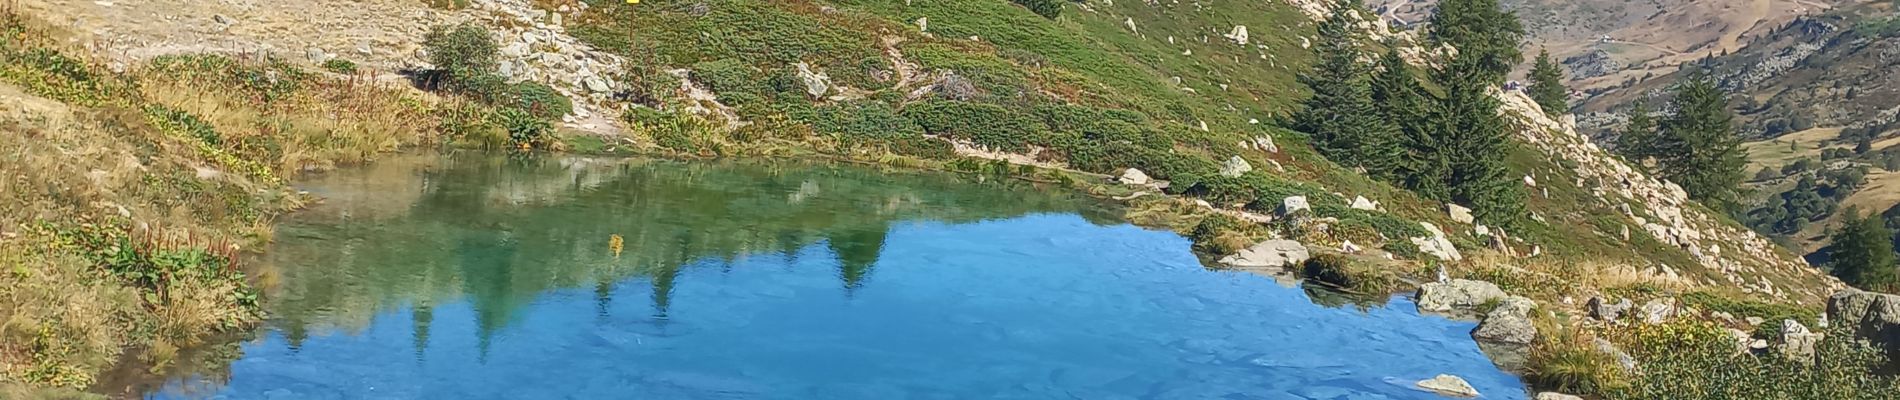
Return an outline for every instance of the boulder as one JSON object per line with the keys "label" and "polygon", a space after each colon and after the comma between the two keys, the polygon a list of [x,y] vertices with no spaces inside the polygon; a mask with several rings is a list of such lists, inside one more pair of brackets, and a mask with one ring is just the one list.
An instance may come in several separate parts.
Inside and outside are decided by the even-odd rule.
{"label": "boulder", "polygon": [[1242,250],[1236,254],[1224,257],[1218,261],[1226,265],[1244,268],[1265,268],[1288,267],[1298,265],[1311,258],[1311,254],[1308,248],[1299,242],[1291,240],[1267,240]]}
{"label": "boulder", "polygon": [[1356,196],[1350,205],[1354,209],[1373,211],[1378,209],[1378,204],[1362,196]]}
{"label": "boulder", "polygon": [[1635,307],[1634,303],[1630,300],[1626,298],[1620,299],[1616,302],[1612,303],[1601,297],[1593,297],[1585,304],[1591,317],[1601,320],[1615,322],[1627,312]]}
{"label": "boulder", "polygon": [[1134,168],[1127,168],[1119,178],[1119,181],[1124,184],[1131,185],[1145,185],[1150,183],[1151,178],[1142,171]]}
{"label": "boulder", "polygon": [[1447,204],[1447,211],[1448,215],[1453,221],[1465,224],[1471,224],[1475,222],[1475,219],[1470,209],[1456,204]]}
{"label": "boulder", "polygon": [[1535,339],[1536,330],[1531,321],[1531,312],[1536,306],[1535,301],[1519,296],[1508,296],[1486,315],[1472,334],[1474,338],[1487,341],[1516,344],[1529,344]]}
{"label": "boulder", "polygon": [[1248,28],[1243,25],[1236,25],[1229,33],[1223,36],[1241,45],[1246,45],[1249,41],[1249,35]]}
{"label": "boulder", "polygon": [[1825,316],[1851,331],[1855,336],[1885,349],[1888,354],[1900,354],[1900,296],[1848,289],[1830,296]]}
{"label": "boulder", "polygon": [[1815,348],[1821,338],[1821,334],[1812,332],[1803,325],[1793,319],[1787,319],[1782,322],[1780,342],[1775,345],[1776,349],[1789,359],[1807,362],[1813,359]]}
{"label": "boulder", "polygon": [[1418,247],[1421,253],[1428,254],[1445,261],[1462,261],[1462,256],[1451,241],[1445,236],[1444,232],[1434,225],[1427,222],[1420,222],[1421,226],[1430,234],[1430,236],[1409,238],[1411,242]]}
{"label": "boulder", "polygon": [[1446,374],[1440,374],[1433,378],[1417,382],[1416,387],[1449,396],[1464,397],[1477,397],[1479,394],[1476,389],[1463,379],[1457,376]]}
{"label": "boulder", "polygon": [[827,75],[813,70],[810,64],[801,61],[795,65],[798,78],[803,82],[807,94],[813,99],[822,99],[825,94],[829,92],[831,84],[830,79]]}
{"label": "boulder", "polygon": [[1650,324],[1660,324],[1675,316],[1677,310],[1672,299],[1653,299],[1643,304],[1639,311],[1639,315],[1643,323]]}
{"label": "boulder", "polygon": [[1445,312],[1461,309],[1470,309],[1490,301],[1503,299],[1506,295],[1498,286],[1489,282],[1459,279],[1455,279],[1442,283],[1426,283],[1419,287],[1417,304],[1420,311]]}
{"label": "boulder", "polygon": [[1282,205],[1278,211],[1281,216],[1288,216],[1303,211],[1310,211],[1310,206],[1308,200],[1305,196],[1290,196],[1282,199]]}
{"label": "boulder", "polygon": [[1220,175],[1226,177],[1238,177],[1253,170],[1253,167],[1245,160],[1239,156],[1235,155],[1230,157],[1227,161],[1223,162],[1219,171]]}

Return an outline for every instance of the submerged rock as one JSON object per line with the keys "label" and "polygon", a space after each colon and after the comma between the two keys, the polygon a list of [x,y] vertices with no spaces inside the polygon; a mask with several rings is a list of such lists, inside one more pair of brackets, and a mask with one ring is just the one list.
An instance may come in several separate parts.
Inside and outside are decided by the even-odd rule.
{"label": "submerged rock", "polygon": [[1498,306],[1487,314],[1473,333],[1473,337],[1480,340],[1516,344],[1529,344],[1535,339],[1536,331],[1529,316],[1537,304],[1533,300],[1518,296],[1508,296]]}
{"label": "submerged rock", "polygon": [[1457,376],[1446,374],[1441,374],[1431,379],[1423,380],[1416,383],[1417,387],[1445,395],[1461,397],[1475,397],[1479,395],[1478,391],[1463,379]]}
{"label": "submerged rock", "polygon": [[1583,397],[1555,392],[1543,392],[1536,395],[1533,400],[1583,400]]}
{"label": "submerged rock", "polygon": [[1311,258],[1311,253],[1305,245],[1293,240],[1270,240],[1261,242],[1241,251],[1236,254],[1223,257],[1219,262],[1226,265],[1245,268],[1264,268],[1287,267],[1300,264]]}
{"label": "submerged rock", "polygon": [[1419,287],[1417,304],[1420,310],[1436,312],[1445,312],[1461,309],[1470,309],[1492,300],[1503,299],[1506,295],[1499,287],[1490,282],[1460,279],[1454,279],[1443,283],[1427,283]]}

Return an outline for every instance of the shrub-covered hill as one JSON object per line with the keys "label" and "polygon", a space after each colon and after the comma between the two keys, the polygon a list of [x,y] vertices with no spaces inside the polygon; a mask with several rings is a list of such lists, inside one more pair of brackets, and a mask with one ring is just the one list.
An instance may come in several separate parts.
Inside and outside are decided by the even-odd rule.
{"label": "shrub-covered hill", "polygon": [[[1404,270],[1417,270],[1437,258],[1419,253],[1409,238],[1426,235],[1417,222],[1440,225],[1464,251],[1516,255],[1451,263],[1454,271],[1580,280],[1611,270],[1646,277],[1639,282],[1603,283],[1643,290],[1704,288],[1733,293],[1763,293],[1772,300],[1813,303],[1839,285],[1730,221],[1680,196],[1681,190],[1632,170],[1526,102],[1506,102],[1505,113],[1518,121],[1508,165],[1530,188],[1528,219],[1512,230],[1488,229],[1488,236],[1446,214],[1448,208],[1319,157],[1304,134],[1279,127],[1308,94],[1296,78],[1314,61],[1315,22],[1328,8],[1302,2],[1062,2],[1055,13],[1033,1],[707,1],[597,2],[574,10],[562,21],[574,37],[629,60],[627,99],[638,104],[626,117],[633,134],[667,151],[708,154],[744,152],[763,143],[823,143],[831,151],[908,159],[996,158],[1109,175],[1134,167],[1170,183],[1168,192],[1190,196],[1250,219],[1273,213],[1287,196],[1307,195],[1319,217],[1339,219],[1323,232],[1287,232],[1316,246],[1338,247],[1345,242],[1398,254]],[[1431,58],[1410,32],[1391,32],[1378,20],[1366,20],[1358,26],[1382,40],[1367,47],[1395,46]],[[1202,235],[1222,242],[1201,247],[1213,253],[1231,252],[1269,234],[1249,227],[1239,233]],[[721,129],[692,115],[723,113],[741,121]],[[1236,178],[1219,173],[1236,156],[1252,169]],[[1381,203],[1373,212],[1347,206],[1359,196]],[[1185,232],[1193,221],[1173,221]]]}

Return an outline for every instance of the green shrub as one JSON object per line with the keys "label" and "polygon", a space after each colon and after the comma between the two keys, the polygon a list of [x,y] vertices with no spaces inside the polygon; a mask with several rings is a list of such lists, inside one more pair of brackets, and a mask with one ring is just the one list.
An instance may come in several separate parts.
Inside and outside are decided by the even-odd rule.
{"label": "green shrub", "polygon": [[[1371,227],[1387,240],[1402,240],[1414,237],[1423,237],[1429,234],[1421,225],[1416,222],[1396,217],[1386,213],[1375,211],[1356,209],[1343,204],[1329,201],[1323,201],[1313,207],[1316,215],[1323,217],[1330,217],[1337,218],[1344,222],[1362,223]],[[1329,195],[1321,196],[1330,199],[1335,197]],[[1299,192],[1298,188],[1289,192]],[[1315,198],[1309,196],[1309,201]]]}
{"label": "green shrub", "polygon": [[550,122],[525,110],[504,107],[497,110],[496,116],[499,120],[499,124],[508,135],[510,141],[518,146],[527,147],[544,147],[553,142],[553,128]]}
{"label": "green shrub", "polygon": [[508,105],[525,110],[539,117],[550,119],[554,119],[571,113],[573,106],[571,100],[557,92],[549,86],[536,82],[524,81],[512,85],[512,94],[508,100]]}
{"label": "green shrub", "polygon": [[850,144],[867,140],[894,140],[914,137],[921,138],[924,132],[922,127],[901,115],[888,104],[877,101],[856,101],[844,103],[829,104],[811,109],[806,115],[794,115],[800,121],[810,124],[816,133],[832,136]]}
{"label": "green shrub", "polygon": [[1043,17],[1053,19],[1059,16],[1062,9],[1062,4],[1063,0],[1012,0],[1016,3]]}
{"label": "green shrub", "polygon": [[436,26],[424,36],[423,45],[430,61],[437,69],[447,71],[454,75],[481,74],[491,73],[496,69],[498,48],[488,29],[477,23],[465,22],[457,25],[444,25]]}
{"label": "green shrub", "polygon": [[1241,221],[1227,214],[1210,214],[1203,218],[1192,228],[1187,236],[1193,243],[1193,249],[1208,254],[1217,255],[1234,254],[1247,245],[1243,240],[1234,240],[1231,236],[1243,226]]}
{"label": "green shrub", "polygon": [[1816,358],[1809,360],[1790,359],[1774,351],[1756,355],[1738,353],[1735,340],[1719,326],[1704,321],[1679,321],[1658,325],[1630,326],[1618,340],[1641,363],[1632,385],[1628,389],[1611,390],[1598,394],[1609,399],[1900,399],[1900,382],[1883,369],[1888,361],[1883,351],[1855,338],[1849,327],[1839,326],[1827,331],[1815,348]]}
{"label": "green shrub", "polygon": [[208,145],[215,147],[221,146],[223,142],[221,137],[212,126],[198,118],[186,112],[155,104],[146,105],[144,110],[149,118],[160,125],[161,130],[180,132],[197,139]]}
{"label": "green shrub", "polygon": [[969,140],[978,145],[1005,151],[1024,152],[1040,134],[1040,125],[1027,115],[999,105],[966,102],[933,100],[910,105],[902,111],[902,115],[921,126],[927,133]]}
{"label": "green shrub", "polygon": [[357,65],[353,62],[345,59],[337,58],[332,58],[322,63],[321,67],[327,70],[335,73],[348,75],[357,73]]}

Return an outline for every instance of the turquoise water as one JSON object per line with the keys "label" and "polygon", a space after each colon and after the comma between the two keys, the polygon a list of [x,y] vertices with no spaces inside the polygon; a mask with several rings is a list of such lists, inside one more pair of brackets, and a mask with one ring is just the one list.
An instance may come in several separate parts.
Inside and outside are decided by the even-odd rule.
{"label": "turquoise water", "polygon": [[[1093,202],[1014,184],[932,174],[891,173],[847,167],[460,156],[397,160],[313,180],[303,186],[329,200],[281,226],[266,261],[272,318],[255,337],[236,343],[218,364],[143,389],[149,398],[320,399],[1439,399],[1409,384],[1442,373],[1460,375],[1493,399],[1524,399],[1520,380],[1495,368],[1468,336],[1474,324],[1419,315],[1403,297],[1369,308],[1316,305],[1306,292],[1257,275],[1205,269],[1177,234],[1119,223]],[[620,254],[613,254],[613,235],[622,237]]]}

